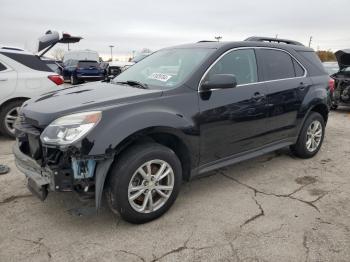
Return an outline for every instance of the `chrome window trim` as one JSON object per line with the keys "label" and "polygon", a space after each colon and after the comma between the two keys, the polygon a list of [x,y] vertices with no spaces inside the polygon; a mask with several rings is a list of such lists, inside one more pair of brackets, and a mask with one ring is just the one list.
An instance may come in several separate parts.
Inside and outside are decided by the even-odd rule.
{"label": "chrome window trim", "polygon": [[[226,55],[232,52],[237,50],[252,49],[252,50],[259,49],[264,49],[281,51],[287,53],[293,59],[302,67],[304,71],[304,75],[299,77],[288,78],[284,78],[271,80],[254,82],[245,84],[237,85],[236,87],[246,86],[249,85],[253,85],[272,82],[290,80],[294,79],[298,79],[307,77],[308,73],[308,71],[307,70],[299,60],[289,52],[285,50],[279,48],[267,47],[239,47],[237,48],[233,48],[229,50],[224,53],[213,62],[203,75],[199,83],[197,90],[198,92],[202,92],[202,90],[200,90],[201,85],[204,79],[207,75],[208,73],[216,64],[218,62]],[[222,90],[220,89],[212,89],[209,91]],[[257,64],[257,69],[259,70],[258,66]]]}

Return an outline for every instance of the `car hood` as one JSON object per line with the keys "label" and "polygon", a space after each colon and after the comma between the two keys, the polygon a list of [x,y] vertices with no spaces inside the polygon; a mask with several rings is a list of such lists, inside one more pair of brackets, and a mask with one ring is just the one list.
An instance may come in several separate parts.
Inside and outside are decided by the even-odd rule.
{"label": "car hood", "polygon": [[40,127],[44,127],[51,123],[54,120],[62,116],[78,112],[94,110],[102,110],[107,108],[114,107],[124,104],[161,96],[163,91],[159,90],[141,89],[125,85],[121,85],[100,82],[98,83],[91,83],[82,85],[44,94],[39,97],[28,100],[23,106],[21,110],[21,115],[30,121],[35,126]]}
{"label": "car hood", "polygon": [[345,68],[350,66],[350,49],[343,49],[345,50],[340,50],[335,53],[336,58],[338,62],[340,70],[341,70]]}

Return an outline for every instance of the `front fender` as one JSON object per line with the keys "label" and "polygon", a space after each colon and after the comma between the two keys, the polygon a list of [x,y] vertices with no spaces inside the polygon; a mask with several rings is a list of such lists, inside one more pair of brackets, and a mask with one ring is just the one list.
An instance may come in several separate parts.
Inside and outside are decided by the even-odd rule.
{"label": "front fender", "polygon": [[[100,155],[107,154],[109,150],[114,149],[125,139],[131,135],[143,130],[153,128],[157,130],[162,130],[167,133],[172,133],[182,140],[190,150],[196,150],[193,148],[198,148],[199,139],[198,138],[199,132],[193,121],[182,114],[169,109],[153,107],[151,108],[140,108],[136,110],[129,109],[116,116],[114,110],[104,112],[103,119],[97,128],[86,138],[89,142],[84,143],[90,146],[88,155]],[[82,150],[87,152],[87,148]]]}

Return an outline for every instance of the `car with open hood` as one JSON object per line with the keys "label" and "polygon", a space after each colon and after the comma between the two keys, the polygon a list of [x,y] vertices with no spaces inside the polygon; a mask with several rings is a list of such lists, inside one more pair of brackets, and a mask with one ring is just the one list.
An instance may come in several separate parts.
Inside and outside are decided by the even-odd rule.
{"label": "car with open hood", "polygon": [[31,53],[19,48],[4,46],[0,46],[0,132],[4,135],[14,138],[14,123],[18,116],[18,112],[23,102],[31,98],[38,96],[43,93],[58,90],[63,81],[62,77],[49,66],[48,61],[41,57],[57,43],[73,43],[78,42],[81,38],[72,36],[65,33],[59,33],[55,31],[47,31],[45,35],[38,39],[37,54]]}
{"label": "car with open hood", "polygon": [[335,53],[336,58],[338,63],[339,70],[330,76],[335,80],[334,92],[332,98],[332,108],[335,109],[340,105],[350,106],[350,49],[343,49],[345,50],[340,50]]}
{"label": "car with open hood", "polygon": [[289,146],[294,154],[301,158],[310,158],[317,154],[323,142],[330,104],[329,77],[314,51],[295,41],[271,38],[254,37],[240,42],[202,42],[166,48],[158,51],[140,61],[109,82],[90,83],[47,93],[24,103],[15,126],[17,141],[13,148],[17,167],[28,177],[28,188],[41,199],[45,199],[50,191],[73,191],[83,198],[92,197],[98,210],[104,192],[113,212],[117,212],[126,220],[133,223],[144,223],[160,217],[172,206],[183,182],[223,167]]}

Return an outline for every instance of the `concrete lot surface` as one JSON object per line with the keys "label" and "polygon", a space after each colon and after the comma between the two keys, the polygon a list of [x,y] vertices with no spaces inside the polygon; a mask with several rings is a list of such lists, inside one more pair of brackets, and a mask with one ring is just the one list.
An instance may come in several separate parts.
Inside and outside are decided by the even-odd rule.
{"label": "concrete lot surface", "polygon": [[350,261],[350,109],[342,108],[336,112],[331,113],[324,145],[321,151],[314,159],[302,160],[292,157],[287,149],[248,161],[216,172],[207,177],[184,184],[178,199],[170,211],[158,220],[142,225],[130,225],[114,215],[105,206],[98,216],[78,201],[74,194],[66,193],[51,193],[45,202],[41,202],[28,192],[24,176],[16,169],[11,151],[12,141],[0,137],[0,163],[10,165],[11,173],[0,177],[0,261],[181,261],[337,261]]}

